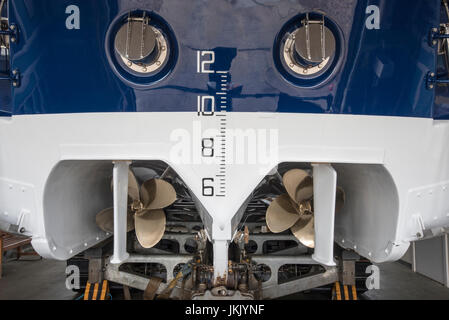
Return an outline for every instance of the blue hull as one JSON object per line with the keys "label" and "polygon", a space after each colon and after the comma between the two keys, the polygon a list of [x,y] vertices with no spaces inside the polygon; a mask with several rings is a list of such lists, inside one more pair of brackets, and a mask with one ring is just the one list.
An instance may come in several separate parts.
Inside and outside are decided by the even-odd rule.
{"label": "blue hull", "polygon": [[[15,0],[10,3],[9,14],[10,22],[18,25],[20,32],[19,42],[12,45],[12,68],[21,70],[22,86],[13,89],[11,106],[5,111],[15,115],[30,114],[103,112],[197,112],[197,95],[215,95],[219,79],[215,74],[197,75],[196,50],[214,50],[217,56],[213,69],[229,71],[232,90],[228,93],[228,111],[349,114],[433,118],[446,118],[449,114],[443,103],[434,107],[435,91],[426,88],[425,80],[427,72],[436,70],[436,49],[429,45],[429,31],[440,23],[440,0],[375,0],[304,0],[295,2],[284,0],[275,1],[225,0],[205,1],[168,0],[164,1],[96,0],[61,1],[47,0]],[[165,20],[174,36],[174,60],[167,76],[148,85],[123,81],[113,69],[108,52],[111,27],[122,16],[135,9],[152,11]],[[334,71],[327,79],[310,86],[299,85],[285,77],[276,62],[276,42],[282,29],[298,15],[318,8],[336,25],[337,43],[341,54]],[[73,4],[80,8],[80,29],[66,29],[66,7]],[[366,29],[367,7],[372,4],[380,7],[380,29]]]}

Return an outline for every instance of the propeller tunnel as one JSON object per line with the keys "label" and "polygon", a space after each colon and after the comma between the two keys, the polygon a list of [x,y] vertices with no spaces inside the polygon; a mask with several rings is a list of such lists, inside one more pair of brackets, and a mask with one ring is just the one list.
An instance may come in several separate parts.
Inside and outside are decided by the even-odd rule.
{"label": "propeller tunnel", "polygon": [[[252,268],[254,275],[266,271],[259,271],[261,264],[268,263],[275,280],[280,271],[275,268],[281,262],[279,254],[286,254],[288,249],[272,256],[272,251],[263,249],[271,241],[288,241],[297,243],[296,249],[288,251],[290,255],[308,263],[330,267],[335,266],[334,255],[334,233],[335,217],[345,205],[345,192],[337,183],[337,173],[331,164],[304,164],[294,163],[280,164],[275,172],[266,176],[241,207],[231,223],[236,229],[232,242],[210,238],[206,231],[207,222],[201,214],[201,200],[195,198],[188,187],[168,164],[159,161],[126,161],[63,161],[56,166],[46,187],[45,207],[52,215],[46,221],[46,227],[65,235],[74,235],[73,228],[84,231],[81,237],[69,239],[71,244],[60,242],[68,237],[54,237],[49,244],[58,259],[67,259],[95,245],[112,237],[113,246],[110,264],[118,266],[143,261],[161,264],[166,267],[166,277],[169,282],[175,275],[171,269],[182,261],[200,256],[202,269],[212,288],[219,284],[229,286],[233,279],[233,274],[227,271],[233,268]],[[239,237],[259,242],[259,250],[252,254]],[[177,242],[178,250],[166,249],[170,240]],[[191,242],[192,251],[186,251],[187,240]],[[246,220],[252,216],[257,218],[257,222]],[[192,218],[186,221],[186,215]],[[235,266],[230,267],[231,260]]]}

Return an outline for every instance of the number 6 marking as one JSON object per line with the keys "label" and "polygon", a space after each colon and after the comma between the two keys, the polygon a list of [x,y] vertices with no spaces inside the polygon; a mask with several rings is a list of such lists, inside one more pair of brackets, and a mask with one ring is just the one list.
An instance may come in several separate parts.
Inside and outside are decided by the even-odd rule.
{"label": "number 6 marking", "polygon": [[205,183],[208,182],[214,182],[214,179],[212,178],[203,178],[202,181],[202,195],[210,197],[210,196],[214,196],[214,187],[212,186],[206,186]]}

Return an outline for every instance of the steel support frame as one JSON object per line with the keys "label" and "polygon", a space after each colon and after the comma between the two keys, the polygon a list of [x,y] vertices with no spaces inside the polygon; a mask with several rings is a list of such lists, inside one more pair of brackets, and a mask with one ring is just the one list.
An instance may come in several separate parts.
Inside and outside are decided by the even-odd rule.
{"label": "steel support frame", "polygon": [[[268,281],[262,284],[262,295],[263,299],[273,299],[329,284],[333,283],[338,280],[338,271],[336,267],[325,267],[325,272],[309,276],[299,279],[280,284],[278,282],[278,271],[281,266],[287,264],[296,264],[317,265],[311,256],[270,256],[254,255],[253,260],[259,264],[267,264],[271,269],[272,275]],[[189,262],[193,257],[192,255],[130,255],[125,263],[159,263],[165,266],[167,271],[167,283],[161,283],[156,293],[159,294],[165,289],[167,285],[173,278],[173,271],[177,264]],[[110,281],[131,287],[141,290],[145,290],[149,282],[149,278],[119,270],[121,264],[113,264],[106,260],[104,278]]]}
{"label": "steel support frame", "polygon": [[264,264],[270,267],[271,271],[271,275],[270,279],[262,284],[262,295],[263,299],[273,299],[322,286],[336,282],[338,279],[338,270],[336,266],[326,267],[328,266],[323,266],[326,270],[322,273],[312,275],[299,279],[280,284],[278,282],[278,271],[281,266],[290,264],[309,265],[317,265],[316,261],[310,256],[253,256],[253,260],[258,264]]}
{"label": "steel support frame", "polygon": [[[294,241],[297,245],[297,247],[293,248],[294,250],[287,249],[283,250],[278,254],[282,254],[282,251],[287,251],[298,252],[304,253],[307,252],[307,248],[302,245],[297,238],[292,235],[286,234],[274,234],[268,233],[270,234],[250,234],[250,240],[254,241],[257,245],[257,249],[254,255],[259,255],[263,254],[263,246],[265,242],[270,241]],[[273,255],[278,253],[272,253]]]}
{"label": "steel support frame", "polygon": [[[137,255],[131,254],[125,262],[126,263],[158,263],[164,266],[167,271],[167,279],[166,283],[161,283],[161,284],[157,292],[159,294],[174,277],[173,273],[176,266],[182,263],[187,263],[194,258],[192,255]],[[145,290],[149,282],[149,278],[142,276],[125,272],[120,270],[120,264],[113,263],[110,261],[105,261],[105,271],[104,278],[110,281],[142,290]]]}
{"label": "steel support frame", "polygon": [[228,271],[228,254],[229,240],[223,240],[215,239],[213,242],[213,255],[214,277],[214,281],[215,285],[220,285],[225,283],[227,277]]}

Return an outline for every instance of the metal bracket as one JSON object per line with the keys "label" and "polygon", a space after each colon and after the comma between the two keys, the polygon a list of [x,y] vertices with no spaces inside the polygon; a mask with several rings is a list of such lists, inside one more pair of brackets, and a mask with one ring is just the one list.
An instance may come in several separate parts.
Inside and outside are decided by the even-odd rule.
{"label": "metal bracket", "polygon": [[340,281],[343,285],[348,285],[352,286],[356,284],[355,281],[355,269],[356,261],[360,259],[360,256],[354,252],[350,251],[343,251],[342,256],[340,267],[341,268]]}
{"label": "metal bracket", "polygon": [[[439,28],[437,27],[432,28],[429,33],[429,39],[428,37],[429,46],[434,47],[438,46],[438,55],[440,50],[444,42],[446,42],[445,54],[446,56],[446,61],[448,61],[449,48],[448,44],[449,38],[449,32],[448,25],[442,23]],[[427,89],[434,89],[435,85],[442,84],[449,84],[449,79],[444,79],[437,76],[435,72],[429,71],[426,76],[426,85]]]}
{"label": "metal bracket", "polygon": [[6,35],[10,36],[10,42],[13,43],[18,43],[19,41],[19,31],[18,27],[15,24],[11,23],[8,30],[0,30],[0,35]]}
{"label": "metal bracket", "polygon": [[439,30],[441,29],[434,27],[436,28],[432,28],[429,33],[429,44],[431,47],[435,47],[438,43],[438,40],[447,39],[449,39],[449,34],[443,33]]}
{"label": "metal bracket", "polygon": [[[0,36],[3,35],[9,36],[9,39],[10,43],[18,43],[19,39],[19,29],[16,24],[11,23],[7,30],[0,30]],[[2,80],[6,80],[11,81],[12,86],[15,87],[20,87],[21,81],[20,73],[18,69],[13,69],[10,73],[9,75],[0,75],[0,81]]]}
{"label": "metal bracket", "polygon": [[0,76],[0,81],[2,80],[6,80],[11,81],[12,86],[18,88],[16,87],[20,87],[21,83],[21,78],[20,71],[17,69],[15,69],[11,71],[10,75],[6,75]]}
{"label": "metal bracket", "polygon": [[429,71],[426,76],[426,85],[427,89],[434,89],[435,87],[435,85],[442,84],[449,84],[449,79],[446,79],[438,78],[435,72]]}

